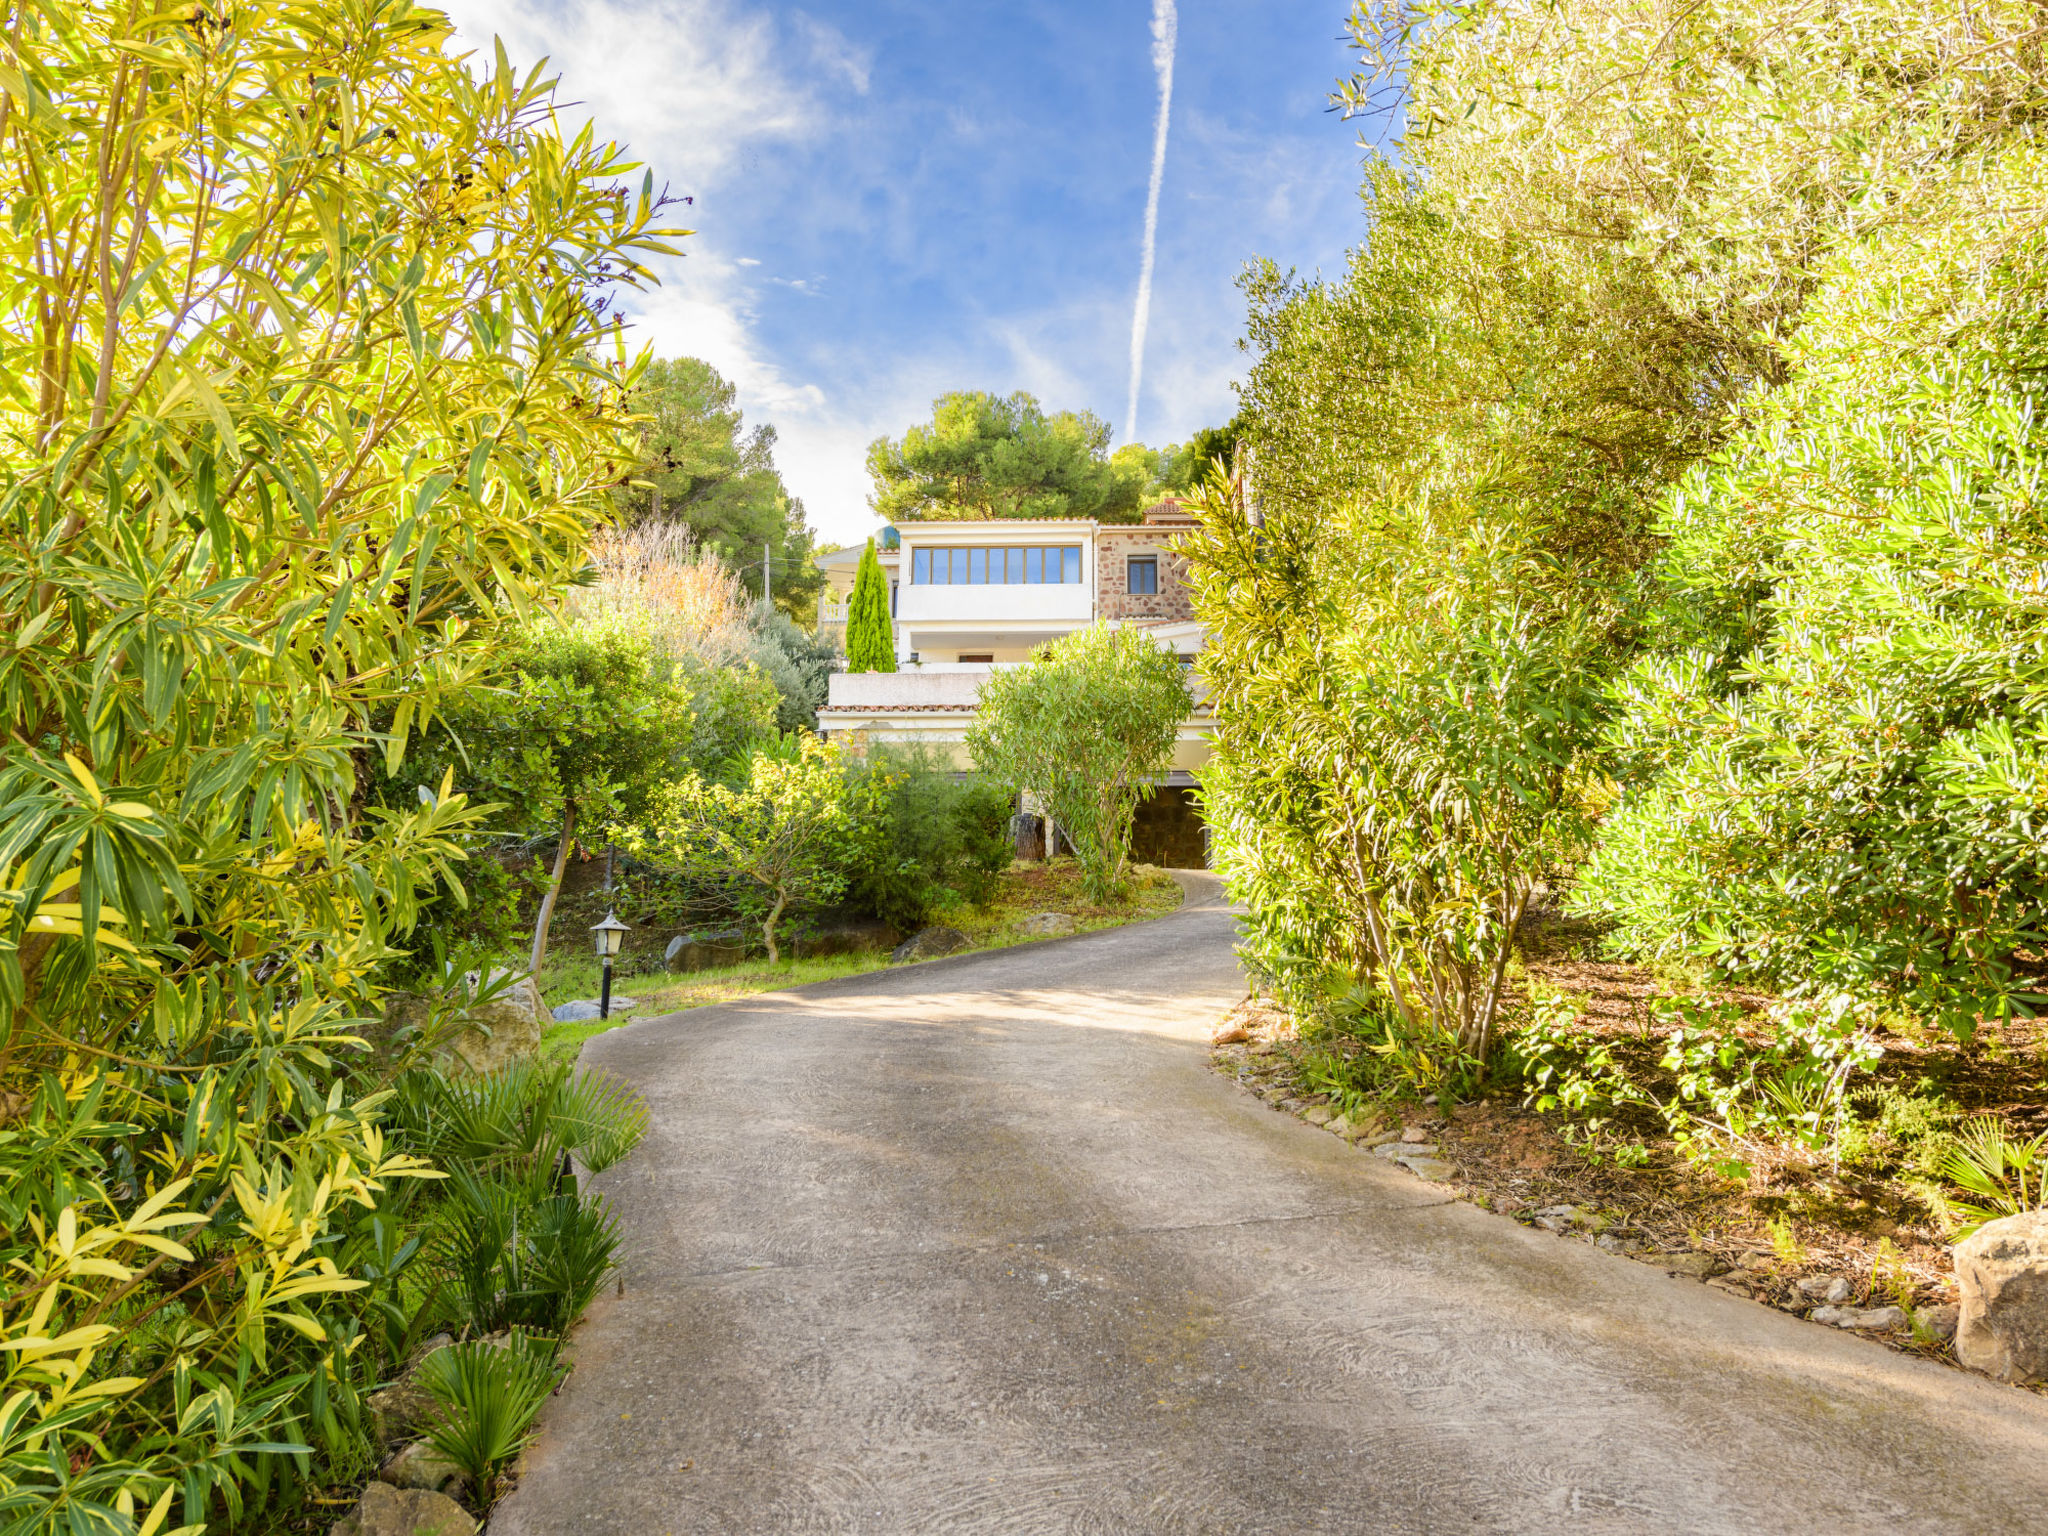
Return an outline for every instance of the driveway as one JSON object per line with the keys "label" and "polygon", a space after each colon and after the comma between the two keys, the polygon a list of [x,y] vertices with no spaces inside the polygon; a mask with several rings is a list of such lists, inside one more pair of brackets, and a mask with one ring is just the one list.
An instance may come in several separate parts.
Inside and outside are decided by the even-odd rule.
{"label": "driveway", "polygon": [[522,1481],[491,1522],[493,1536],[692,1533],[2041,1532],[2048,1529],[2048,1401],[1917,1360],[1470,1207],[1247,1096],[1205,1069],[1207,1029],[1244,988],[1232,953],[1235,920],[1206,876],[1194,876],[1188,905],[1162,920],[1078,938],[910,967],[633,1024],[591,1040],[583,1059],[630,1079],[652,1107],[652,1132],[633,1157],[598,1179],[626,1228],[623,1293],[594,1307]]}

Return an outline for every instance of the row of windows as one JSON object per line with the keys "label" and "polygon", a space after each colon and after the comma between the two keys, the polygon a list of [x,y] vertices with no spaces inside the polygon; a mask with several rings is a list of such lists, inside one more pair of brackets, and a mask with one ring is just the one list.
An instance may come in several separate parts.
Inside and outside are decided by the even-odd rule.
{"label": "row of windows", "polygon": [[1078,584],[1082,581],[1080,547],[1011,547],[1007,548],[917,548],[913,550],[912,578],[913,584]]}

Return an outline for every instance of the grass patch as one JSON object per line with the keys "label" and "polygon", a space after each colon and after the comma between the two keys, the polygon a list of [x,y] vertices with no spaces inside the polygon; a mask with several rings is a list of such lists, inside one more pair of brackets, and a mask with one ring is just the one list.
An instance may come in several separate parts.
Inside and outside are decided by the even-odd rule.
{"label": "grass patch", "polygon": [[[1023,917],[1055,911],[1073,917],[1079,932],[1095,931],[1160,916],[1178,908],[1182,890],[1167,872],[1145,865],[1133,866],[1126,901],[1097,905],[1082,898],[1078,864],[1063,856],[1047,862],[1019,862],[1001,876],[997,894],[984,909],[958,908],[935,916],[934,923],[958,928],[970,938],[969,954],[1038,940],[1016,930]],[[554,1023],[544,1035],[542,1051],[548,1057],[574,1056],[588,1038],[637,1019],[732,1002],[746,996],[881,970],[892,964],[887,950],[805,959],[786,959],[771,968],[765,959],[678,975],[656,970],[615,973],[614,993],[635,999],[634,1011],[602,1020]],[[561,941],[569,935],[557,928],[558,937],[537,978],[544,1002],[551,1009],[571,1000],[598,997],[602,971],[596,959]]]}

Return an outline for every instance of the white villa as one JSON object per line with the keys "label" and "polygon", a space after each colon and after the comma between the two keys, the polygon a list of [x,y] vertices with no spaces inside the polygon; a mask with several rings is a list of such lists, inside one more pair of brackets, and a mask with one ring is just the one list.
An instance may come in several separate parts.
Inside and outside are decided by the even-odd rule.
{"label": "white villa", "polygon": [[[999,520],[918,522],[883,530],[876,550],[890,587],[899,672],[834,674],[817,725],[829,737],[861,732],[874,741],[930,744],[965,768],[964,733],[974,718],[981,681],[997,668],[1022,665],[1035,646],[1100,619],[1144,629],[1159,644],[1190,663],[1203,647],[1206,630],[1193,618],[1174,538],[1195,520],[1171,499],[1148,509],[1142,524],[1102,524],[1092,520]],[[1184,866],[1204,863],[1200,822],[1190,792],[1209,753],[1208,708],[1201,702],[1181,729],[1167,784],[1140,809],[1133,853],[1152,862]],[[819,633],[841,630],[862,549],[857,547],[820,558],[829,583],[820,600]]]}

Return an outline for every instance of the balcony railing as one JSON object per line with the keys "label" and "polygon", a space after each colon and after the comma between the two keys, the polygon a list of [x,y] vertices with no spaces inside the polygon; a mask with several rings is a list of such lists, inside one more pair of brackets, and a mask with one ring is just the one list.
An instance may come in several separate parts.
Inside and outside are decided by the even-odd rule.
{"label": "balcony railing", "polygon": [[821,593],[819,601],[818,616],[819,629],[830,627],[843,627],[847,622],[847,616],[850,601],[831,602],[828,593]]}

